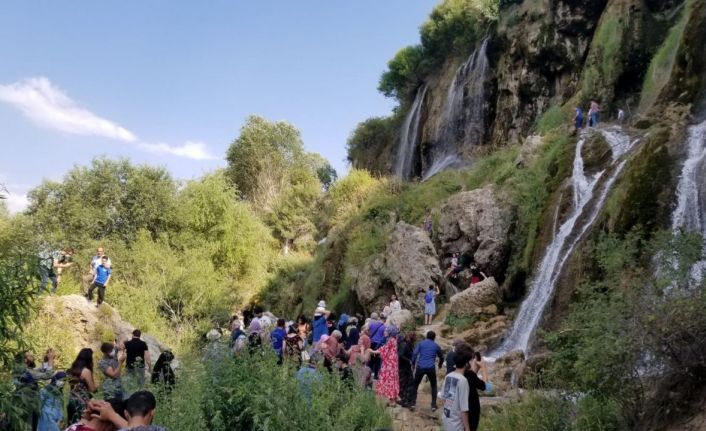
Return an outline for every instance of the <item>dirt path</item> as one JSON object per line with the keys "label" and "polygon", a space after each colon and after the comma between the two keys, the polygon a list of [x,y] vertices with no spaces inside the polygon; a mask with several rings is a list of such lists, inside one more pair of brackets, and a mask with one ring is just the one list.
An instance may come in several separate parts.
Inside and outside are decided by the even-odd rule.
{"label": "dirt path", "polygon": [[[441,428],[440,411],[431,412],[431,384],[424,380],[419,387],[415,412],[399,406],[387,408],[393,419],[393,430],[398,431],[435,431]],[[433,330],[436,334],[436,342],[446,351],[451,347],[453,338],[446,338],[449,329],[445,322],[449,309],[449,304],[441,304],[438,308],[438,312],[431,325],[418,326],[417,331],[420,337],[425,337],[428,331]],[[506,402],[505,397],[481,397],[481,406],[493,406]],[[443,382],[445,375],[445,368],[437,373],[437,388]],[[487,364],[490,379],[492,382],[492,364]],[[438,407],[442,404],[437,401]]]}

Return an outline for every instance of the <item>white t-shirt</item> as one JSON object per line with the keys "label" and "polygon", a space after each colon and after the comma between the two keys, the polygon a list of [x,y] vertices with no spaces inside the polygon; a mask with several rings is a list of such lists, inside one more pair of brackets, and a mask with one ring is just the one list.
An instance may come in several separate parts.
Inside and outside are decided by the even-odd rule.
{"label": "white t-shirt", "polygon": [[[92,259],[90,264],[92,273],[95,274],[95,271],[96,267],[102,264],[102,258],[96,255]],[[109,258],[107,262],[111,266],[111,262]]]}
{"label": "white t-shirt", "polygon": [[402,309],[401,304],[398,299],[390,303],[390,307],[392,311],[398,311]]}
{"label": "white t-shirt", "polygon": [[445,431],[464,431],[464,425],[461,413],[469,411],[468,401],[469,397],[469,385],[467,379],[460,373],[455,371],[445,377],[440,398],[444,401],[442,416],[443,426]]}

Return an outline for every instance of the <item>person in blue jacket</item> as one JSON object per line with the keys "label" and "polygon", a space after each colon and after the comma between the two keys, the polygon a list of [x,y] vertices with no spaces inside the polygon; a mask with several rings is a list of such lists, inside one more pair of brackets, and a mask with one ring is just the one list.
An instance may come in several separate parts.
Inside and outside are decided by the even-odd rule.
{"label": "person in blue jacket", "polygon": [[419,343],[415,348],[412,356],[416,371],[414,375],[414,379],[412,397],[410,404],[411,409],[415,408],[418,388],[424,376],[427,376],[431,385],[431,393],[432,397],[431,406],[432,412],[436,411],[437,386],[436,363],[437,357],[439,361],[439,369],[443,366],[444,357],[442,349],[435,341],[436,333],[430,330],[426,335],[426,339]]}

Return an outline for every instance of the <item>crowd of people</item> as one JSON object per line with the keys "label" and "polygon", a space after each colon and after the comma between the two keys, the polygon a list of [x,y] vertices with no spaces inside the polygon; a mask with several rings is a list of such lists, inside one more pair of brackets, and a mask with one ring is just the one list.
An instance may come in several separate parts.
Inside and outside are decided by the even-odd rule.
{"label": "crowd of people", "polygon": [[[123,430],[158,431],[163,428],[150,425],[156,404],[153,394],[144,390],[146,373],[151,371],[152,383],[168,391],[175,383],[174,373],[170,364],[174,357],[169,350],[163,351],[153,369],[147,344],[142,340],[140,329],[134,329],[131,340],[102,343],[100,350],[102,355],[95,369],[93,348],[82,348],[69,368],[64,371],[55,369],[56,352],[50,347],[45,353],[38,367],[33,354],[26,352],[19,356],[14,372],[14,381],[17,393],[32,408],[28,418],[32,431],[58,431],[68,424],[71,431],[100,431]],[[64,409],[64,386],[68,386],[68,403]],[[95,374],[98,370],[102,375],[102,382],[99,387]],[[102,400],[95,399],[96,395],[100,395]]]}
{"label": "crowd of people", "polygon": [[[480,408],[478,390],[485,391],[492,387],[487,378],[481,356],[467,343],[457,340],[450,352],[445,352],[436,341],[436,332],[427,329],[422,340],[417,340],[418,335],[415,329],[406,330],[395,325],[395,311],[403,309],[397,296],[393,295],[380,313],[374,312],[367,318],[342,314],[338,316],[327,308],[325,300],[319,301],[311,316],[301,315],[294,322],[278,318],[257,306],[239,316],[233,316],[230,323],[230,342],[226,344],[221,330],[213,329],[207,335],[206,359],[226,359],[225,350],[235,357],[268,349],[277,357],[278,363],[292,366],[303,397],[311,401],[314,385],[323,378],[324,373],[330,373],[340,379],[349,387],[372,391],[385,403],[416,410],[418,389],[426,377],[431,387],[431,411],[437,412],[437,397],[443,404],[442,420],[446,431],[476,430],[480,416]],[[431,285],[425,295],[425,314],[429,317],[435,314],[435,299],[439,292],[438,287]],[[444,373],[446,377],[438,393],[438,380]],[[445,363],[447,372],[440,373]]]}
{"label": "crowd of people", "polygon": [[[446,354],[436,341],[436,332],[428,329],[420,341],[416,330],[397,327],[394,316],[404,308],[398,297],[393,294],[379,312],[373,312],[366,318],[361,315],[336,314],[328,309],[324,300],[319,301],[311,316],[301,315],[293,322],[277,317],[257,306],[240,316],[233,316],[229,324],[229,342],[225,344],[222,330],[217,328],[208,332],[204,359],[213,360],[271,350],[279,363],[293,365],[302,396],[311,401],[314,385],[327,373],[337,374],[347,387],[373,391],[385,403],[415,410],[420,386],[425,378],[431,386],[431,411],[437,411],[437,398],[443,403],[442,420],[446,431],[476,430],[481,412],[477,390],[486,391],[491,385],[476,375],[484,369],[481,357],[466,343],[457,340]],[[153,383],[169,388],[174,385],[175,379],[170,363],[174,358],[170,351],[162,352],[153,369],[148,346],[142,339],[140,329],[135,329],[130,340],[103,343],[100,348],[101,356],[95,371],[93,349],[83,348],[67,371],[54,371],[55,352],[47,349],[41,367],[37,367],[31,354],[24,355],[16,373],[16,385],[38,400],[41,408],[30,418],[33,430],[58,431],[65,423],[70,431],[141,430],[162,429],[150,425],[156,405],[154,395],[144,390],[146,372],[151,370]],[[105,300],[105,291],[112,275],[111,262],[99,246],[84,279],[84,294],[92,302],[94,290],[98,293],[97,306]],[[54,293],[60,281],[61,270],[72,266],[73,249],[40,254],[42,289],[51,281]],[[436,299],[441,294],[438,286],[430,284],[423,298],[425,325],[431,325],[436,312]],[[454,277],[464,269],[455,253],[445,277]],[[472,285],[485,278],[484,274],[471,264]],[[69,389],[69,401],[65,410],[61,401],[65,383]],[[445,376],[439,392],[438,383],[445,365]],[[93,372],[100,372],[102,376],[100,388]],[[39,381],[48,382],[40,391]],[[102,400],[94,398],[100,393]]]}

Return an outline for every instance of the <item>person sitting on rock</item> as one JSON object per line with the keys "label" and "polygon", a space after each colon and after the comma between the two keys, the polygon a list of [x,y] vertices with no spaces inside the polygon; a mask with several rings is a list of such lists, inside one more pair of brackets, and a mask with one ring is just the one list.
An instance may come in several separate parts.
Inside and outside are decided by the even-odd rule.
{"label": "person sitting on rock", "polygon": [[448,278],[450,275],[452,278],[456,278],[457,274],[461,272],[463,268],[459,261],[459,253],[453,253],[450,264],[443,278]]}
{"label": "person sitting on rock", "polygon": [[487,278],[487,276],[476,266],[474,265],[470,267],[471,273],[471,279],[469,287],[475,284],[479,283]]}

